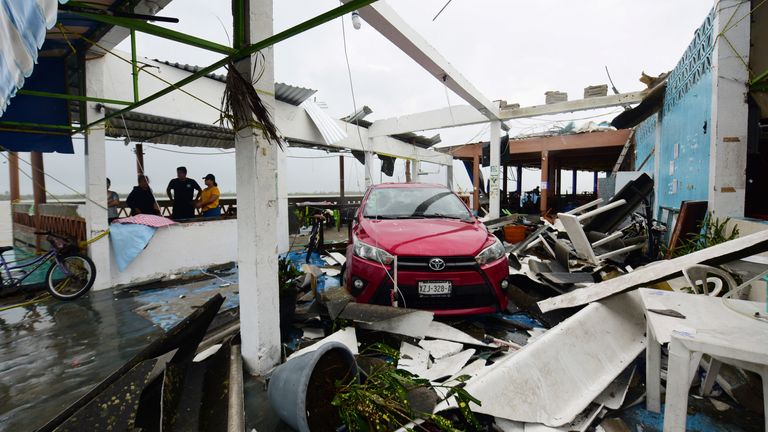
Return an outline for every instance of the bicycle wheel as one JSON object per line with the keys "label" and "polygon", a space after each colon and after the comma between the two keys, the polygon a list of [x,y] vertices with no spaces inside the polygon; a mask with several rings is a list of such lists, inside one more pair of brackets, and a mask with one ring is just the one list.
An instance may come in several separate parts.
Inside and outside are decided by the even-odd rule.
{"label": "bicycle wheel", "polygon": [[54,262],[48,270],[46,278],[48,289],[52,296],[61,300],[70,300],[78,298],[87,292],[93,285],[96,275],[95,265],[89,257],[77,254],[67,256],[59,257],[60,264]]}

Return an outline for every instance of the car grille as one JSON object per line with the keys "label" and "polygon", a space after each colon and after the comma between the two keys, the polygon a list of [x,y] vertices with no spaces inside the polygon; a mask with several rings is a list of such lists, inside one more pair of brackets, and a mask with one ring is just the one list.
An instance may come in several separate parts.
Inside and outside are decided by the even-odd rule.
{"label": "car grille", "polygon": [[[474,257],[458,256],[398,256],[398,269],[409,271],[433,271],[437,272],[448,271],[475,270],[477,265]],[[445,261],[445,269],[437,271],[433,270],[429,267],[429,261],[434,258],[439,258]]]}

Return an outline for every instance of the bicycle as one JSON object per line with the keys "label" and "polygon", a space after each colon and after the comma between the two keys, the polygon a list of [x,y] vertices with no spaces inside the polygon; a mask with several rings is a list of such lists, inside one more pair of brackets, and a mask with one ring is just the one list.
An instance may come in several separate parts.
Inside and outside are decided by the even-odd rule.
{"label": "bicycle", "polygon": [[46,239],[51,245],[51,250],[40,256],[26,262],[12,266],[3,258],[3,253],[12,250],[11,246],[0,246],[0,288],[5,289],[17,287],[34,272],[52,259],[56,261],[48,268],[45,279],[48,290],[53,297],[62,300],[73,300],[85,294],[93,285],[96,275],[96,269],[92,260],[88,257],[79,253],[76,243],[72,239],[49,232],[34,232],[38,235],[47,235]]}

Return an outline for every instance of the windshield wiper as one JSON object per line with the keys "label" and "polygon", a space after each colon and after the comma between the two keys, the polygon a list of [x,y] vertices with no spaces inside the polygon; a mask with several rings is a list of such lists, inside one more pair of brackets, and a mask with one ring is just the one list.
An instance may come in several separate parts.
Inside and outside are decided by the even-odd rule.
{"label": "windshield wiper", "polygon": [[423,218],[438,218],[451,219],[460,220],[464,222],[472,222],[472,220],[469,216],[463,217],[456,215],[451,215],[439,213],[428,213],[430,214],[425,214],[413,215]]}
{"label": "windshield wiper", "polygon": [[401,219],[405,219],[424,218],[424,216],[418,215],[368,215],[364,217],[371,219],[392,220]]}

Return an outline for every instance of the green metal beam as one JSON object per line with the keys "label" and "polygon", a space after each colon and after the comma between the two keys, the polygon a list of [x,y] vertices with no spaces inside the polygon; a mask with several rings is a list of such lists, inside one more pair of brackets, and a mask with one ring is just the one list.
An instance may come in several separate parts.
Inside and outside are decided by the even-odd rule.
{"label": "green metal beam", "polygon": [[162,97],[196,80],[217,70],[232,61],[236,61],[249,56],[268,47],[339,17],[375,2],[377,0],[353,0],[348,3],[317,16],[254,44],[246,46],[216,62],[198,71],[166,88],[120,110],[107,114],[104,118],[81,127],[78,132],[85,130],[99,123],[126,113]]}
{"label": "green metal beam", "polygon": [[137,63],[136,42],[136,37],[135,30],[131,29],[130,31],[131,47],[131,63],[132,67],[133,89],[134,103],[139,101],[139,71]]}
{"label": "green metal beam", "polygon": [[62,130],[73,131],[77,129],[77,127],[62,125],[44,124],[23,122],[5,121],[0,121],[0,127],[26,128],[45,129]]}
{"label": "green metal beam", "polygon": [[189,45],[215,52],[228,55],[237,51],[233,48],[186,34],[168,29],[139,20],[130,18],[119,17],[103,14],[99,14],[77,11],[71,11],[70,13],[80,16],[87,19],[111,25],[122,27]]}
{"label": "green metal beam", "polygon": [[118,105],[129,105],[134,102],[126,101],[93,97],[82,96],[47,92],[19,89],[16,94],[31,96],[56,99],[62,99],[76,101],[85,101],[101,103],[106,103]]}

